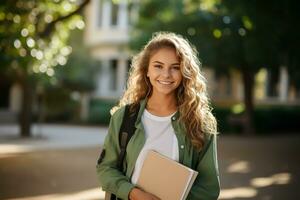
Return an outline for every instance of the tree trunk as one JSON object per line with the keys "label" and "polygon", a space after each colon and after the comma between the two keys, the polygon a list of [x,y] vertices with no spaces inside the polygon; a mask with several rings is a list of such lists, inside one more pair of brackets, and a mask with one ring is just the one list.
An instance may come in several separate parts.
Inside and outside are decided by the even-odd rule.
{"label": "tree trunk", "polygon": [[20,130],[20,136],[23,137],[29,137],[31,136],[31,132],[32,114],[32,96],[33,94],[29,78],[25,74],[22,78],[21,82],[22,92],[23,92],[22,97],[22,103],[20,116],[19,120]]}
{"label": "tree trunk", "polygon": [[244,88],[244,94],[245,114],[245,122],[243,132],[244,130],[244,134],[251,135],[255,134],[254,117],[254,108],[253,97],[254,77],[254,72],[251,71],[246,69],[243,69],[242,72]]}

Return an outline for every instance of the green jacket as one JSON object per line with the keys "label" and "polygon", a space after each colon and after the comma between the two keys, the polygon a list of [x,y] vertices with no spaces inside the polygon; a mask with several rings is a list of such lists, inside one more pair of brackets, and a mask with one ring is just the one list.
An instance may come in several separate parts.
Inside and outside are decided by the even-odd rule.
{"label": "green jacket", "polygon": [[[111,118],[107,135],[104,144],[105,155],[97,165],[97,174],[103,190],[115,194],[122,199],[127,200],[129,192],[135,185],[130,182],[130,181],[137,158],[145,142],[145,135],[143,125],[141,121],[141,117],[146,105],[146,100],[142,100],[137,119],[135,124],[136,130],[127,146],[125,160],[123,164],[125,175],[117,169],[117,164],[118,156],[120,151],[118,139],[119,132],[125,109],[123,107],[116,111]],[[184,124],[178,121],[179,113],[177,112],[172,118],[172,125],[178,140],[179,156],[179,162],[184,165],[193,169],[199,172],[195,181],[187,198],[189,200],[214,200],[218,198],[220,190],[216,145],[216,135],[206,135],[205,145],[200,152],[193,148],[191,143],[185,133]]]}

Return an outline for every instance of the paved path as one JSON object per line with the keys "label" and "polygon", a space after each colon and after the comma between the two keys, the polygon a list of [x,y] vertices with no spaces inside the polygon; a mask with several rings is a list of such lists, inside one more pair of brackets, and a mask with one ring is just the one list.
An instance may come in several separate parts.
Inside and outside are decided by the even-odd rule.
{"label": "paved path", "polygon": [[0,125],[0,156],[1,156],[13,153],[19,153],[30,152],[39,150],[60,149],[75,148],[79,147],[100,146],[103,144],[105,136],[107,132],[107,127],[92,127],[64,125],[60,125],[54,124],[50,125],[46,124],[39,125],[34,125],[32,128],[32,133],[33,137],[28,139],[20,138],[18,134],[19,130],[18,126],[14,125]]}
{"label": "paved path", "polygon": [[[18,139],[16,126],[0,126],[0,199],[31,200],[78,200],[102,200],[104,193],[99,189],[95,171],[95,163],[98,157],[107,129],[102,127],[88,127],[57,125],[43,125],[42,127],[34,126],[34,139]],[[223,135],[219,137],[218,149],[221,185],[222,189],[220,199],[244,200],[279,200],[300,199],[299,187],[300,183],[300,134],[275,135],[250,137],[230,136]]]}

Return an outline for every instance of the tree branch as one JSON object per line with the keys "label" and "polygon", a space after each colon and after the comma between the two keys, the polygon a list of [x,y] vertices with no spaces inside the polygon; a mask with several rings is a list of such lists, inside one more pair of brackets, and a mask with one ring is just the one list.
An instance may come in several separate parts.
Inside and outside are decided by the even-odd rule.
{"label": "tree branch", "polygon": [[89,0],[84,0],[82,4],[80,6],[79,5],[77,9],[70,13],[64,16],[61,16],[56,19],[47,25],[43,31],[42,31],[38,34],[41,38],[48,37],[52,32],[56,23],[62,21],[66,20],[67,19],[76,14],[80,13],[83,8],[91,1]]}

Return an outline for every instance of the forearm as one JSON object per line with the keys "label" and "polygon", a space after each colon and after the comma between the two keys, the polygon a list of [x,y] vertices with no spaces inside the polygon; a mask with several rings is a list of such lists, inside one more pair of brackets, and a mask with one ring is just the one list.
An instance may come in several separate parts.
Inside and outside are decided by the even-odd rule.
{"label": "forearm", "polygon": [[124,175],[119,170],[106,166],[101,165],[97,165],[97,175],[99,182],[100,182],[103,189],[104,190],[112,193],[123,199],[128,199],[129,192],[131,191],[134,186],[130,181],[129,178]]}

